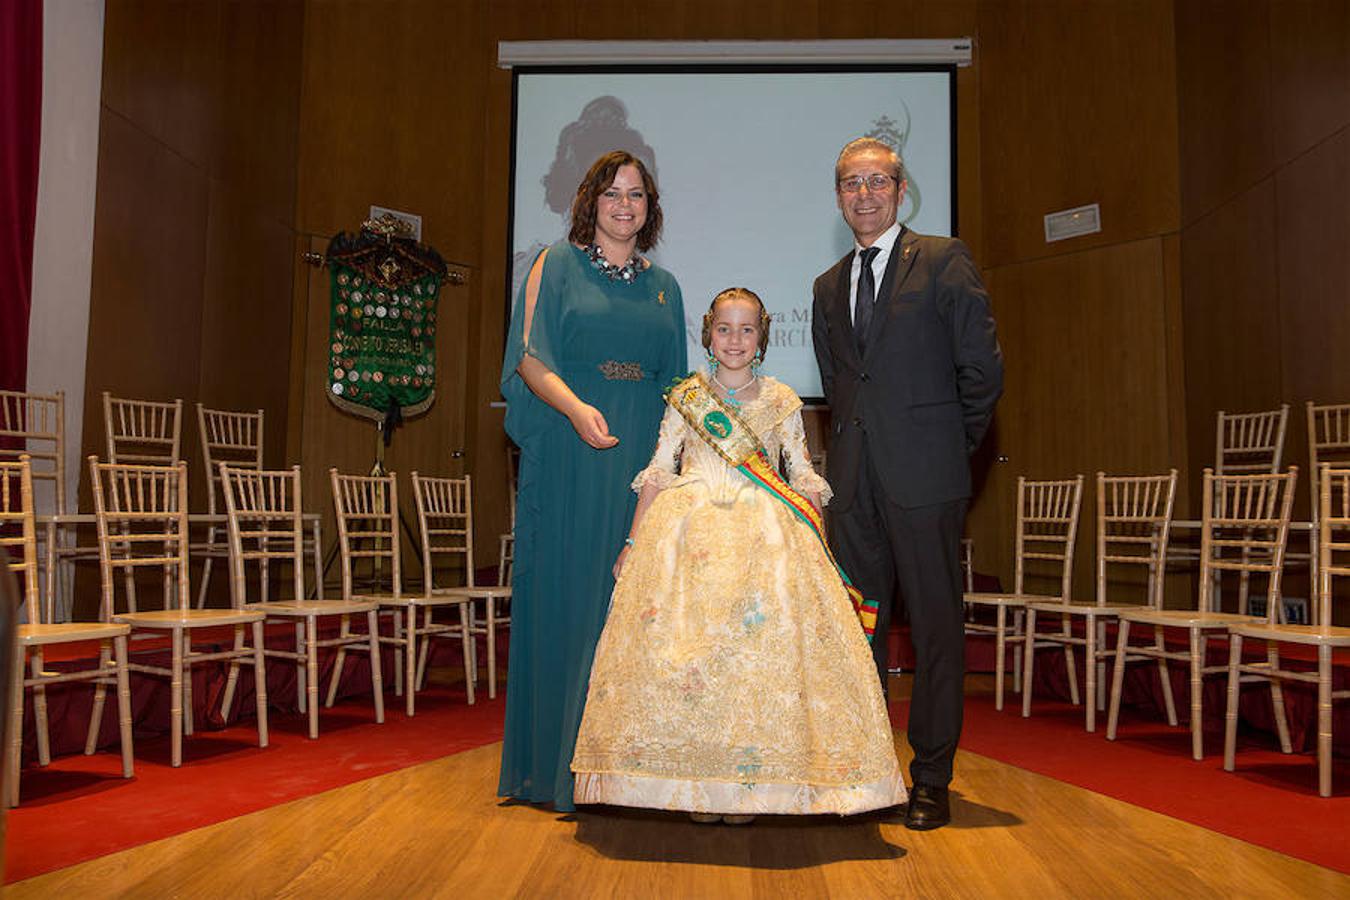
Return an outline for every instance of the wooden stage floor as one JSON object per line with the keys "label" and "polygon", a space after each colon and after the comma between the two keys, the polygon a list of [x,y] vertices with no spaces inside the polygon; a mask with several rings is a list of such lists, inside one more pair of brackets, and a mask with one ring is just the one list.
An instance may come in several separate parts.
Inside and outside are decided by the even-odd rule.
{"label": "wooden stage floor", "polygon": [[[954,825],[934,832],[907,832],[895,811],[849,819],[765,817],[748,826],[696,825],[682,815],[606,808],[565,816],[525,805],[503,805],[495,796],[499,743],[370,779],[7,886],[7,900],[35,897],[618,897],[990,898],[1011,897],[1350,897],[1350,877],[975,754],[962,751],[953,788]],[[904,760],[908,749],[897,733],[897,747]]]}

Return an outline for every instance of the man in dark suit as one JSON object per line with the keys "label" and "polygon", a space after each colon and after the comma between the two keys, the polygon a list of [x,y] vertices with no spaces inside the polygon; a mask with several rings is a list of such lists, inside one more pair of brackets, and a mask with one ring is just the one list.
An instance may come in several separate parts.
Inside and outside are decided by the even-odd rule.
{"label": "man in dark suit", "polygon": [[959,547],[971,490],[968,458],[983,438],[1002,388],[1003,364],[987,294],[966,245],[956,239],[919,235],[897,223],[897,212],[907,184],[899,154],[881,141],[865,138],[846,144],[836,162],[836,200],[857,246],[814,282],[813,339],[826,399],[832,412],[827,474],[835,493],[830,507],[832,539],[840,562],[862,593],[880,604],[873,650],[884,691],[887,678],[887,637],[897,582],[907,607],[916,660],[907,736],[916,755],[911,765],[913,788],[904,824],[919,831],[949,823],[948,787],[962,724],[964,636]]}

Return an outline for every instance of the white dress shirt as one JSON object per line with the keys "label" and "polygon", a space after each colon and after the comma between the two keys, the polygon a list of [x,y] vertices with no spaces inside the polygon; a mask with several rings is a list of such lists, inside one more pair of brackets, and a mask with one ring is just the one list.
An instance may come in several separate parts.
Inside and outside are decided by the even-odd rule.
{"label": "white dress shirt", "polygon": [[[897,221],[878,237],[871,246],[878,248],[880,252],[876,254],[871,263],[876,293],[874,300],[879,300],[881,284],[892,250],[902,230],[902,226]],[[863,246],[855,242],[855,253],[851,265],[849,301],[849,308],[851,320],[855,317],[858,282],[860,277]]]}

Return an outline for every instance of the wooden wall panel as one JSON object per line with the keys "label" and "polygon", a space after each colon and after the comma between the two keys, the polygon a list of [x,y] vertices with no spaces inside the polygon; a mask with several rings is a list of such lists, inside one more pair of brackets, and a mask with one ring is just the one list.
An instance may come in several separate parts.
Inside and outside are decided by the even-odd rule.
{"label": "wooden wall panel", "polygon": [[[1231,4],[1177,0],[1181,153],[1186,225],[1181,238],[1186,330],[1187,400],[1191,439],[1191,487],[1198,485],[1200,467],[1212,464],[1214,411],[1269,408],[1286,401],[1292,406],[1284,459],[1307,469],[1304,401],[1341,402],[1350,398],[1350,382],[1342,367],[1331,362],[1350,335],[1350,217],[1350,158],[1350,6],[1334,0],[1252,0],[1235,15]],[[1307,471],[1295,504],[1295,517],[1308,517]],[[1303,595],[1306,585],[1298,572],[1286,583],[1289,595]]]}
{"label": "wooden wall panel", "polygon": [[209,169],[220,153],[219,113],[222,100],[220,83],[222,8],[221,2],[166,3],[161,0],[107,0],[105,7],[105,33],[102,102],[108,108],[201,169]]}
{"label": "wooden wall panel", "polygon": [[[207,185],[200,172],[172,150],[106,109],[100,124],[99,175],[96,206],[83,444],[83,454],[105,455],[101,392],[108,389],[113,395],[155,400],[196,399],[202,318],[202,278],[206,248],[201,236],[208,209]],[[92,509],[87,483],[82,479],[80,508]]]}
{"label": "wooden wall panel", "polygon": [[1188,225],[1269,175],[1273,163],[1275,120],[1270,79],[1270,12],[1268,0],[1249,0],[1236,4],[1220,0],[1176,0],[1177,92],[1180,117],[1180,167],[1183,219]]}
{"label": "wooden wall panel", "polygon": [[[202,319],[202,282],[205,248],[201,238],[208,207],[207,183],[189,162],[115,112],[104,107],[101,117],[81,447],[78,502],[79,512],[93,511],[93,501],[85,457],[91,454],[106,457],[101,392],[107,390],[118,396],[157,400],[185,399],[189,404],[196,399]],[[76,573],[74,605],[76,616],[98,617],[99,578],[96,567],[79,566]],[[93,530],[86,530],[81,541],[94,542]]]}
{"label": "wooden wall panel", "polygon": [[1281,170],[1276,180],[1278,236],[1277,257],[1285,397],[1293,401],[1350,402],[1350,367],[1340,364],[1350,343],[1350,129],[1342,129],[1338,136],[1323,143]]}
{"label": "wooden wall panel", "polygon": [[294,230],[296,211],[296,185],[300,116],[301,51],[304,39],[305,8],[302,0],[278,0],[268,3],[247,4],[224,2],[220,32],[220,63],[221,101],[217,109],[219,145],[211,175],[229,186],[230,198]]}
{"label": "wooden wall panel", "polygon": [[[286,427],[295,178],[303,8],[298,2],[239,4],[220,0],[189,4],[126,0],[109,0],[106,13],[103,89],[83,448],[103,454],[101,390],[143,399],[184,399],[183,452],[191,473],[190,498],[195,510],[207,505],[195,420],[195,403],[269,411],[268,463],[279,465]],[[82,576],[77,604],[87,605],[93,580]],[[81,508],[88,509],[88,483],[81,486]]]}
{"label": "wooden wall panel", "polygon": [[1266,180],[1187,228],[1182,240],[1182,281],[1185,310],[1186,387],[1190,441],[1189,482],[1193,499],[1198,497],[1202,469],[1214,462],[1215,417],[1218,410],[1243,412],[1274,408],[1282,401],[1277,272],[1274,180]]}
{"label": "wooden wall panel", "polygon": [[[1129,241],[1177,229],[1179,210],[1176,146],[1175,58],[1171,5],[1168,1],[1086,4],[1069,0],[1036,3],[982,2],[979,7],[980,106],[985,222],[998,224],[986,232],[983,264],[991,266]],[[1102,233],[1049,244],[1044,240],[1044,214],[1093,202],[1101,203]]]}
{"label": "wooden wall panel", "polygon": [[[1183,476],[1188,466],[1188,427],[1186,395],[1185,318],[1182,287],[1181,238],[1179,233],[1172,233],[1162,238],[1163,268],[1166,303],[1165,316],[1166,342],[1168,430],[1168,458]],[[1175,500],[1177,510],[1189,509],[1189,483],[1187,477],[1180,477]]]}
{"label": "wooden wall panel", "polygon": [[[292,250],[293,232],[281,223],[254,214],[245,203],[233,197],[229,185],[212,180],[207,228],[202,309],[202,333],[198,398],[209,407],[242,410],[266,409],[265,461],[278,467],[290,461],[285,454],[286,394],[290,376],[291,281],[295,260]],[[196,435],[195,409],[191,428]]]}
{"label": "wooden wall panel", "polygon": [[[105,34],[104,124],[95,233],[95,266],[91,304],[91,344],[86,406],[90,416],[102,417],[97,398],[105,387],[146,398],[183,396],[189,414],[198,398],[209,405],[268,406],[278,434],[284,435],[285,393],[275,391],[288,380],[289,286],[292,258],[300,46],[303,36],[303,7],[293,2],[262,5],[123,2],[109,2]],[[184,452],[193,469],[194,506],[205,506],[194,420],[184,422]],[[137,340],[108,342],[114,322],[134,322]],[[101,418],[84,441],[101,440]],[[271,445],[269,459],[279,455],[279,442]]]}
{"label": "wooden wall panel", "polygon": [[[1011,586],[1016,476],[1041,479],[1085,475],[1089,484],[1098,470],[1119,474],[1162,473],[1183,461],[1172,458],[1165,251],[1163,239],[1149,239],[987,270],[1006,363],[1006,391],[999,405],[995,452],[1009,459],[995,466],[970,524],[983,569],[990,557],[987,545],[994,541],[993,557],[1006,588]],[[1085,493],[1074,582],[1077,596],[1092,597],[1094,501],[1088,484]]]}
{"label": "wooden wall panel", "polygon": [[[1012,584],[1016,476],[1062,477],[1082,472],[1089,482],[1075,575],[1075,592],[1091,597],[1093,506],[1090,483],[1096,472],[1160,472],[1182,463],[1186,445],[1184,398],[1171,378],[1183,371],[1176,232],[1180,224],[1180,187],[1177,161],[1176,53],[1172,4],[1166,0],[1104,4],[984,0],[978,4],[980,195],[983,253],[976,258],[985,266],[1008,368],[1008,380],[988,447],[980,457],[986,481],[971,510],[967,529],[976,542],[976,567]],[[1051,244],[1044,241],[1043,214],[1092,202],[1101,203],[1103,232]]]}
{"label": "wooden wall panel", "polygon": [[1350,124],[1350,4],[1340,0],[1271,0],[1270,16],[1271,102],[1275,158],[1283,164]]}
{"label": "wooden wall panel", "polygon": [[[1301,478],[1309,478],[1304,403],[1350,403],[1350,368],[1342,363],[1350,340],[1350,127],[1281,169],[1276,178],[1278,241],[1277,273],[1279,286],[1283,398],[1294,405],[1286,458],[1304,470]],[[1297,513],[1306,518],[1311,500],[1307,490],[1300,490]]]}
{"label": "wooden wall panel", "polygon": [[[414,468],[428,474],[462,474],[465,442],[466,387],[472,362],[469,351],[479,295],[483,202],[504,208],[509,174],[504,166],[485,172],[482,143],[487,52],[483,34],[486,4],[464,0],[452,3],[310,3],[306,6],[297,208],[297,223],[311,249],[321,253],[334,233],[357,231],[373,203],[422,215],[424,240],[468,278],[464,285],[444,285],[439,304],[437,399],[428,412],[408,421],[395,432],[384,463],[405,481]],[[327,397],[329,271],[306,268],[295,284],[295,327],[303,339],[292,362],[293,378],[303,381],[290,427],[292,450],[304,467],[307,504],[325,515],[328,539],[334,539],[327,468],[334,465],[345,472],[368,472],[374,460],[377,436],[374,422],[339,411]],[[410,492],[404,489],[403,501],[412,512]]]}

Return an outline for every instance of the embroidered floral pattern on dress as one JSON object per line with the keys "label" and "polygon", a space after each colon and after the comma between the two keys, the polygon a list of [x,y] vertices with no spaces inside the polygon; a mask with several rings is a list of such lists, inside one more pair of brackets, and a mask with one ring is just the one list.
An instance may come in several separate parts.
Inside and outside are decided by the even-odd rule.
{"label": "embroidered floral pattern on dress", "polygon": [[[649,483],[663,488],[641,522],[617,585],[591,673],[590,690],[573,761],[577,801],[719,813],[854,813],[904,802],[905,790],[869,647],[838,576],[814,534],[779,501],[731,467],[672,410],[667,409],[652,462],[633,479],[634,491]],[[763,378],[758,395],[739,410],[796,490],[830,498],[829,484],[812,470],[797,395],[775,379]]]}

